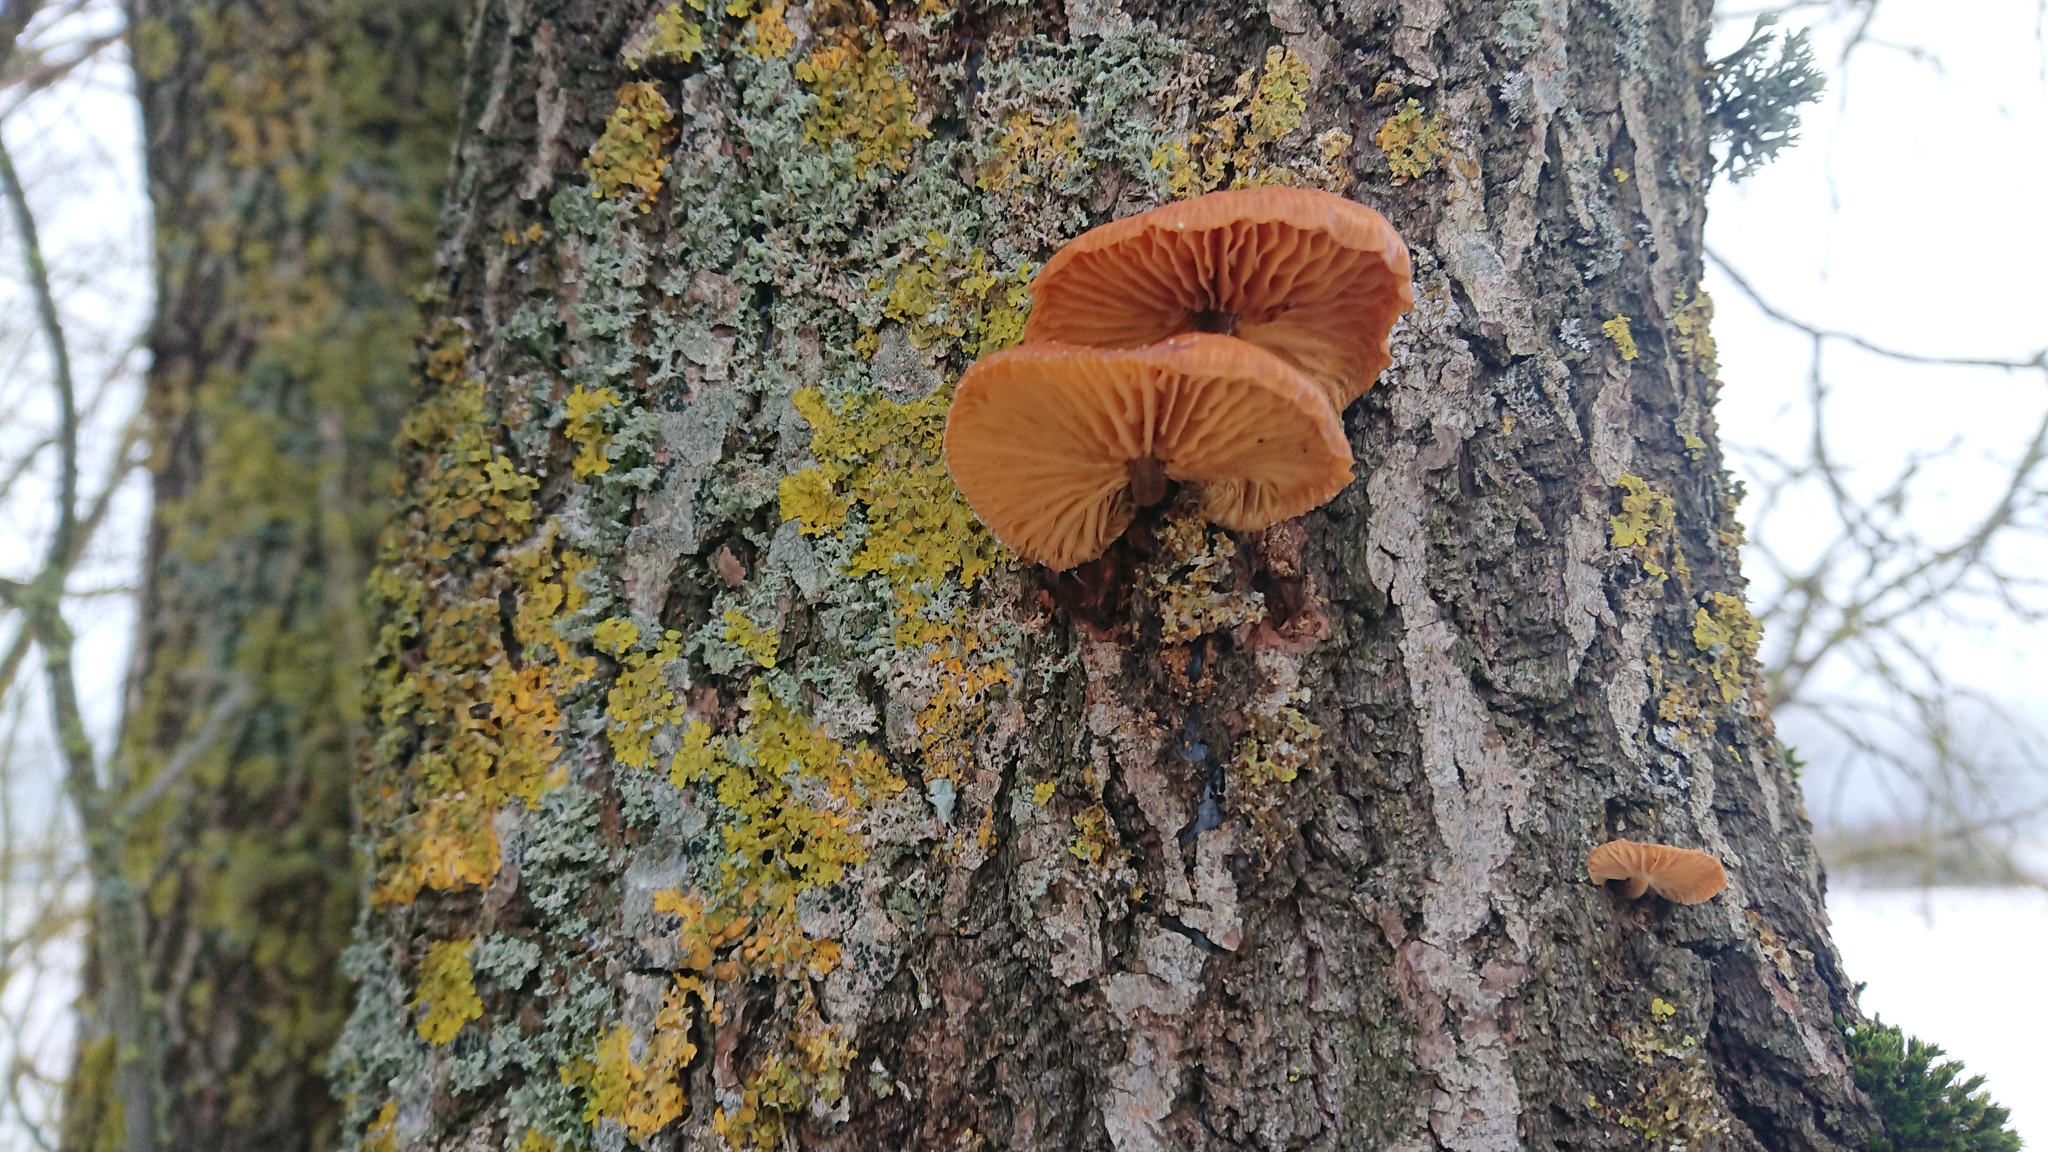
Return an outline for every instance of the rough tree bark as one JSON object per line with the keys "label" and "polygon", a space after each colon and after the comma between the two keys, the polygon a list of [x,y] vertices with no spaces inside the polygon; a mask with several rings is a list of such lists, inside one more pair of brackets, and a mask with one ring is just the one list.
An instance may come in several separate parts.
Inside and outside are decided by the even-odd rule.
{"label": "rough tree bark", "polygon": [[[129,836],[128,873],[145,893],[148,925],[142,976],[160,1052],[158,1146],[210,1150],[326,1148],[337,1141],[336,1107],[321,1073],[350,1001],[340,962],[361,898],[351,837],[350,786],[368,746],[361,718],[360,668],[368,649],[359,592],[388,503],[390,445],[408,399],[416,290],[430,271],[435,211],[447,167],[464,10],[453,1],[299,0],[241,3],[137,2],[130,17],[156,231],[157,317],[149,335],[152,511],[137,657],[121,754],[134,796],[162,796]],[[119,1147],[123,1108],[114,1095],[112,1038],[101,1021],[99,974],[89,974],[78,1063],[67,1089],[63,1141],[71,1149]]]}
{"label": "rough tree bark", "polygon": [[[354,959],[362,990],[334,1066],[364,1148],[967,1148],[1861,1148],[1870,1126],[1838,1030],[1857,1010],[1827,933],[1810,834],[1758,688],[1731,482],[1719,466],[1702,257],[1706,0],[1275,0],[1267,5],[816,3],[640,7],[571,0],[488,0],[477,20],[423,394],[408,423],[403,514],[376,572],[378,751],[363,794],[378,880]],[[1385,211],[1413,245],[1419,304],[1396,333],[1396,366],[1347,415],[1359,479],[1327,508],[1254,537],[1230,537],[1172,509],[1142,521],[1104,560],[1059,579],[1008,560],[959,504],[937,452],[949,384],[973,357],[1017,338],[1030,268],[1088,225],[1212,187],[1279,180],[1337,189]],[[1585,881],[1585,851],[1616,834],[1707,848],[1730,866],[1729,891],[1700,907],[1626,901]]]}

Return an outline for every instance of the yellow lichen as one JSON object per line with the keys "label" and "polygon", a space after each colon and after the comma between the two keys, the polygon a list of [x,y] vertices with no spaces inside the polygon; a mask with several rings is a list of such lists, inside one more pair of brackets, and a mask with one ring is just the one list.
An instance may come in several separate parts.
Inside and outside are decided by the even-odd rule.
{"label": "yellow lichen", "polygon": [[1042,807],[1050,801],[1057,791],[1057,783],[1048,779],[1033,786],[1031,794],[1033,804]]}
{"label": "yellow lichen", "polygon": [[814,429],[811,450],[820,463],[781,482],[782,514],[812,535],[848,531],[851,509],[861,509],[865,536],[844,567],[847,574],[882,576],[892,588],[892,641],[900,651],[917,654],[936,671],[936,688],[915,713],[926,778],[962,781],[971,769],[974,737],[986,720],[994,691],[1012,682],[1011,664],[984,649],[980,633],[954,608],[938,608],[937,589],[949,581],[969,589],[1006,554],[965,504],[944,467],[942,442],[949,392],[944,388],[921,400],[901,404],[870,394],[834,406],[815,390],[798,391],[794,403]]}
{"label": "yellow lichen", "polygon": [[1702,288],[1687,298],[1682,293],[1672,316],[1673,327],[1679,335],[1674,345],[1682,362],[1708,380],[1718,382],[1718,359],[1716,343],[1710,331],[1715,309],[1711,298]]}
{"label": "yellow lichen", "polygon": [[1425,114],[1419,101],[1411,98],[1375,132],[1374,141],[1384,154],[1395,184],[1403,184],[1436,170],[1451,155],[1442,120],[1435,114]]}
{"label": "yellow lichen", "polygon": [[1227,186],[1234,188],[1276,184],[1316,187],[1339,192],[1352,181],[1342,161],[1352,141],[1347,133],[1331,128],[1310,141],[1295,140],[1306,113],[1306,94],[1313,75],[1307,62],[1290,48],[1268,47],[1262,68],[1247,70],[1238,77],[1232,93],[1215,102],[1213,116],[1184,138],[1170,139],[1155,149],[1149,164],[1164,176],[1170,195],[1185,199]]}
{"label": "yellow lichen", "polygon": [[475,989],[469,957],[477,941],[473,938],[433,943],[421,967],[415,1006],[419,1013],[417,1033],[430,1044],[441,1045],[451,1042],[466,1022],[482,1017],[483,1007]]}
{"label": "yellow lichen", "polygon": [[[616,760],[633,768],[647,768],[653,764],[652,741],[662,729],[682,723],[686,712],[667,684],[665,669],[680,658],[680,632],[665,631],[652,652],[630,651],[620,657],[621,670],[607,696],[608,738]],[[626,644],[638,639],[636,627]],[[630,622],[619,621],[632,629]]]}
{"label": "yellow lichen", "polygon": [[1690,576],[1689,567],[1677,543],[1675,505],[1671,497],[1633,474],[1623,474],[1616,482],[1622,490],[1621,511],[1610,518],[1611,543],[1613,547],[1630,551],[1647,577],[1660,584],[1675,570],[1680,577],[1682,588]]}
{"label": "yellow lichen", "polygon": [[361,1145],[362,1152],[397,1152],[397,1141],[395,1129],[399,1102],[393,1100],[386,1102],[364,1132]]}
{"label": "yellow lichen", "polygon": [[845,1097],[845,1074],[853,1064],[856,1052],[839,1027],[826,1023],[818,1012],[815,995],[806,991],[790,1036],[790,1053],[774,1053],[745,1081],[735,1108],[720,1107],[713,1117],[713,1128],[732,1148],[746,1152],[776,1152],[789,1146],[786,1134],[789,1117],[803,1113],[815,1099],[830,1107]]}
{"label": "yellow lichen", "polygon": [[967,777],[973,765],[973,740],[986,716],[989,693],[995,688],[1013,683],[1009,662],[980,659],[974,631],[942,623],[928,626],[923,637],[926,659],[938,674],[938,686],[917,714],[918,735],[923,755],[923,772],[927,780],[946,779],[957,783]]}
{"label": "yellow lichen", "polygon": [[689,1104],[681,1080],[698,1050],[689,1038],[692,1021],[691,997],[708,1002],[708,995],[700,978],[678,976],[665,993],[650,1035],[639,1045],[642,1054],[636,1059],[634,1029],[620,1023],[600,1040],[593,1058],[563,1068],[563,1082],[585,1090],[584,1122],[594,1124],[606,1119],[619,1123],[634,1141],[644,1141],[683,1116]]}
{"label": "yellow lichen", "polygon": [[1310,696],[1305,689],[1296,689],[1275,699],[1267,698],[1246,709],[1247,730],[1236,755],[1226,765],[1225,794],[1235,797],[1231,806],[1268,853],[1277,852],[1291,831],[1281,815],[1285,792],[1277,786],[1289,784],[1314,767],[1319,754],[1322,733],[1303,710]]}
{"label": "yellow lichen", "polygon": [[607,118],[605,130],[584,161],[584,169],[594,182],[593,195],[602,198],[618,197],[633,189],[640,194],[638,206],[643,213],[651,210],[653,200],[663,187],[662,174],[668,162],[668,151],[679,131],[673,126],[674,112],[653,82],[637,81],[624,84],[618,91],[616,106]]}
{"label": "yellow lichen", "polygon": [[785,20],[786,4],[781,0],[777,0],[753,15],[748,22],[749,36],[743,50],[760,59],[780,59],[788,55],[795,43],[795,36]]}
{"label": "yellow lichen", "polygon": [[[701,23],[684,12],[681,6],[672,4],[656,15],[654,27],[647,41],[624,55],[622,61],[628,68],[638,70],[651,61],[677,61],[687,63],[705,50],[705,42]],[[691,0],[691,6],[701,15],[703,8],[702,0]]]}
{"label": "yellow lichen", "polygon": [[779,637],[773,629],[760,627],[740,609],[731,609],[722,614],[722,620],[725,626],[722,635],[724,640],[743,651],[753,663],[764,669],[775,668]]}
{"label": "yellow lichen", "polygon": [[744,700],[744,717],[736,733],[720,736],[703,720],[689,723],[669,773],[676,787],[708,786],[719,805],[718,827],[726,852],[714,891],[708,897],[675,889],[655,894],[655,911],[678,918],[676,940],[685,976],[678,978],[641,1060],[631,1059],[631,1030],[616,1028],[573,1081],[586,1091],[586,1116],[616,1118],[640,1139],[683,1113],[680,1071],[696,1053],[686,1042],[695,1012],[708,1027],[718,1024],[721,1010],[706,982],[774,977],[798,988],[798,1004],[781,1044],[772,1048],[749,1076],[737,1106],[720,1105],[712,1124],[734,1148],[777,1148],[788,1118],[817,1106],[832,1109],[844,1098],[844,1074],[853,1052],[838,1030],[818,1017],[812,983],[836,969],[842,956],[836,941],[808,937],[798,925],[797,900],[805,891],[835,883],[868,858],[860,821],[871,804],[906,787],[873,749],[846,747],[757,682]]}
{"label": "yellow lichen", "polygon": [[[402,773],[379,772],[364,799],[367,815],[390,832],[379,839],[378,903],[409,903],[421,887],[450,889],[482,884],[497,872],[499,860],[492,818],[508,799],[535,805],[543,791],[564,781],[558,766],[559,697],[593,673],[591,658],[578,656],[554,629],[559,614],[578,610],[584,594],[576,581],[591,561],[557,545],[552,528],[534,533],[531,495],[538,482],[519,472],[499,448],[484,410],[482,384],[465,376],[465,347],[459,331],[445,331],[427,356],[427,374],[444,387],[419,405],[404,432],[418,448],[416,473],[402,486],[402,514],[383,539],[383,561],[369,583],[381,606],[373,689],[383,734],[378,745],[379,765],[405,765]],[[514,600],[511,636],[526,652],[517,668],[507,651],[502,610],[506,595]]]}
{"label": "yellow lichen", "polygon": [[1639,351],[1631,330],[1631,321],[1626,315],[1619,314],[1602,324],[1602,330],[1614,344],[1623,361],[1632,361],[1638,357]]}
{"label": "yellow lichen", "polygon": [[1071,818],[1076,835],[1068,848],[1070,854],[1090,865],[1101,864],[1116,851],[1116,843],[1105,807],[1099,803],[1085,809]]}
{"label": "yellow lichen", "polygon": [[601,651],[616,657],[621,655],[639,641],[640,629],[628,618],[616,617],[602,621],[592,628],[592,642]]}
{"label": "yellow lichen", "polygon": [[779,489],[783,515],[814,536],[844,528],[846,512],[833,517],[822,514],[831,507],[863,509],[866,537],[846,566],[850,575],[879,574],[903,589],[952,577],[968,588],[1006,555],[1001,546],[975,518],[943,466],[943,432],[951,391],[942,389],[923,399],[899,403],[874,395],[857,396],[834,404],[815,389],[802,389],[792,399],[813,430],[811,452],[819,464],[784,479]]}
{"label": "yellow lichen", "polygon": [[[874,750],[850,750],[801,715],[789,709],[758,681],[743,703],[747,715],[737,738],[715,742],[703,721],[692,722],[671,770],[672,781],[680,787],[708,781],[728,815],[721,829],[728,850],[727,875],[734,892],[758,887],[757,900],[778,901],[819,885],[839,882],[846,868],[866,860],[867,845],[853,830],[859,814],[874,799],[900,791],[905,785]],[[800,781],[812,781],[824,789],[825,803],[816,806],[801,799],[795,789]]]}
{"label": "yellow lichen", "polygon": [[565,427],[564,436],[579,449],[572,463],[573,474],[579,481],[607,472],[611,462],[605,452],[612,440],[610,429],[602,413],[622,403],[619,395],[610,388],[600,388],[593,392],[579,385],[564,398]]}
{"label": "yellow lichen", "polygon": [[821,46],[794,67],[796,78],[808,86],[816,102],[806,125],[806,142],[829,148],[842,140],[851,146],[854,171],[862,175],[880,165],[900,173],[908,167],[910,150],[918,140],[930,137],[930,131],[917,117],[915,95],[904,78],[897,54],[868,34],[862,40]]}
{"label": "yellow lichen", "polygon": [[1705,604],[1695,610],[1692,635],[1695,646],[1710,661],[1708,668],[1722,703],[1732,703],[1744,693],[1760,645],[1761,628],[1740,598],[1713,591],[1705,597]]}
{"label": "yellow lichen", "polygon": [[1026,112],[1017,112],[1004,121],[995,153],[980,168],[976,186],[986,192],[1002,193],[1033,186],[1062,185],[1085,173],[1088,167],[1080,152],[1078,112],[1047,123]]}
{"label": "yellow lichen", "polygon": [[882,297],[885,316],[905,324],[910,342],[916,347],[944,352],[956,346],[974,358],[987,355],[1020,342],[1029,310],[1032,267],[1022,262],[1008,272],[992,267],[988,255],[977,247],[956,258],[945,235],[933,231],[918,243],[919,258],[905,261],[892,278],[871,280],[868,290]]}
{"label": "yellow lichen", "polygon": [[1299,689],[1289,695],[1287,703],[1269,715],[1257,712],[1248,715],[1249,733],[1240,753],[1238,765],[1250,781],[1289,783],[1313,766],[1322,731],[1297,706],[1307,702],[1308,692]]}

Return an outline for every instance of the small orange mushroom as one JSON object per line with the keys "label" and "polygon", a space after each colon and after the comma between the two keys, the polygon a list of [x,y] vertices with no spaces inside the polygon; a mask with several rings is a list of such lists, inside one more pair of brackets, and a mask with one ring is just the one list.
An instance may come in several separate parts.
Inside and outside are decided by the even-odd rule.
{"label": "small orange mushroom", "polygon": [[1389,336],[1396,319],[1414,304],[1409,253],[1399,234],[1379,212],[1331,193],[1282,186],[1212,192],[1095,228],[1065,245],[1047,262],[1032,284],[1033,307],[1023,339],[1112,348],[1140,347],[1179,333],[1200,331],[1234,335],[1280,355],[1321,383],[1338,412],[1366,390],[1391,363]]}
{"label": "small orange mushroom", "polygon": [[1629,899],[1639,898],[1648,890],[1676,903],[1691,904],[1706,901],[1726,888],[1726,873],[1720,862],[1705,852],[1659,844],[1640,843],[1618,838],[1594,849],[1587,856],[1588,873],[1593,882],[1624,881],[1623,895]]}
{"label": "small orange mushroom", "polygon": [[1094,559],[1125,530],[1137,509],[1158,503],[1169,494],[1168,480],[1201,485],[1201,511],[1213,523],[1248,532],[1300,514],[1328,500],[1351,480],[1352,456],[1340,422],[1313,382],[1268,351],[1229,337],[1195,333],[1129,351],[1050,343],[1022,344],[980,359],[960,378],[949,415],[944,444],[949,471],[973,510],[998,538],[1028,560],[1061,570]]}

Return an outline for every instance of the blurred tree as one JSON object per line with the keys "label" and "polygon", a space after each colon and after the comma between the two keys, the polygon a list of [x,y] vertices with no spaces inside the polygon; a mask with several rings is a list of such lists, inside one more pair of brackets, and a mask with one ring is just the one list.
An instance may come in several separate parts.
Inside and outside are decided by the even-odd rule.
{"label": "blurred tree", "polygon": [[[148,338],[147,407],[153,499],[139,639],[122,747],[128,796],[160,799],[127,835],[126,874],[144,892],[147,928],[140,958],[158,1079],[158,1141],[167,1148],[321,1149],[336,1137],[321,1064],[347,1009],[340,959],[361,891],[350,843],[350,787],[364,748],[357,677],[367,647],[357,593],[386,504],[387,452],[405,403],[416,290],[428,273],[439,184],[446,170],[461,52],[460,5],[357,0],[203,3],[139,0],[129,31],[146,136],[146,165],[156,224],[157,316]],[[115,1051],[105,1009],[108,971],[96,952],[63,1135],[67,1149],[122,1147]]]}

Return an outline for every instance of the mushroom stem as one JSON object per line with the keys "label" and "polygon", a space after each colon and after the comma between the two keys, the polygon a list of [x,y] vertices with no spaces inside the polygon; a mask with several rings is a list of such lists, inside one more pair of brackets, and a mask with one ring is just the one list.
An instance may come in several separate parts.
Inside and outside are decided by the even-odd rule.
{"label": "mushroom stem", "polygon": [[1167,495],[1167,480],[1162,462],[1154,458],[1146,457],[1129,461],[1127,467],[1129,486],[1135,506],[1141,508],[1152,506],[1162,501]]}
{"label": "mushroom stem", "polygon": [[1648,875],[1637,875],[1626,878],[1623,883],[1623,895],[1630,900],[1639,899],[1648,890],[1650,881]]}
{"label": "mushroom stem", "polygon": [[1212,309],[1204,309],[1193,314],[1191,318],[1194,331],[1227,335],[1235,334],[1238,317],[1235,312]]}

